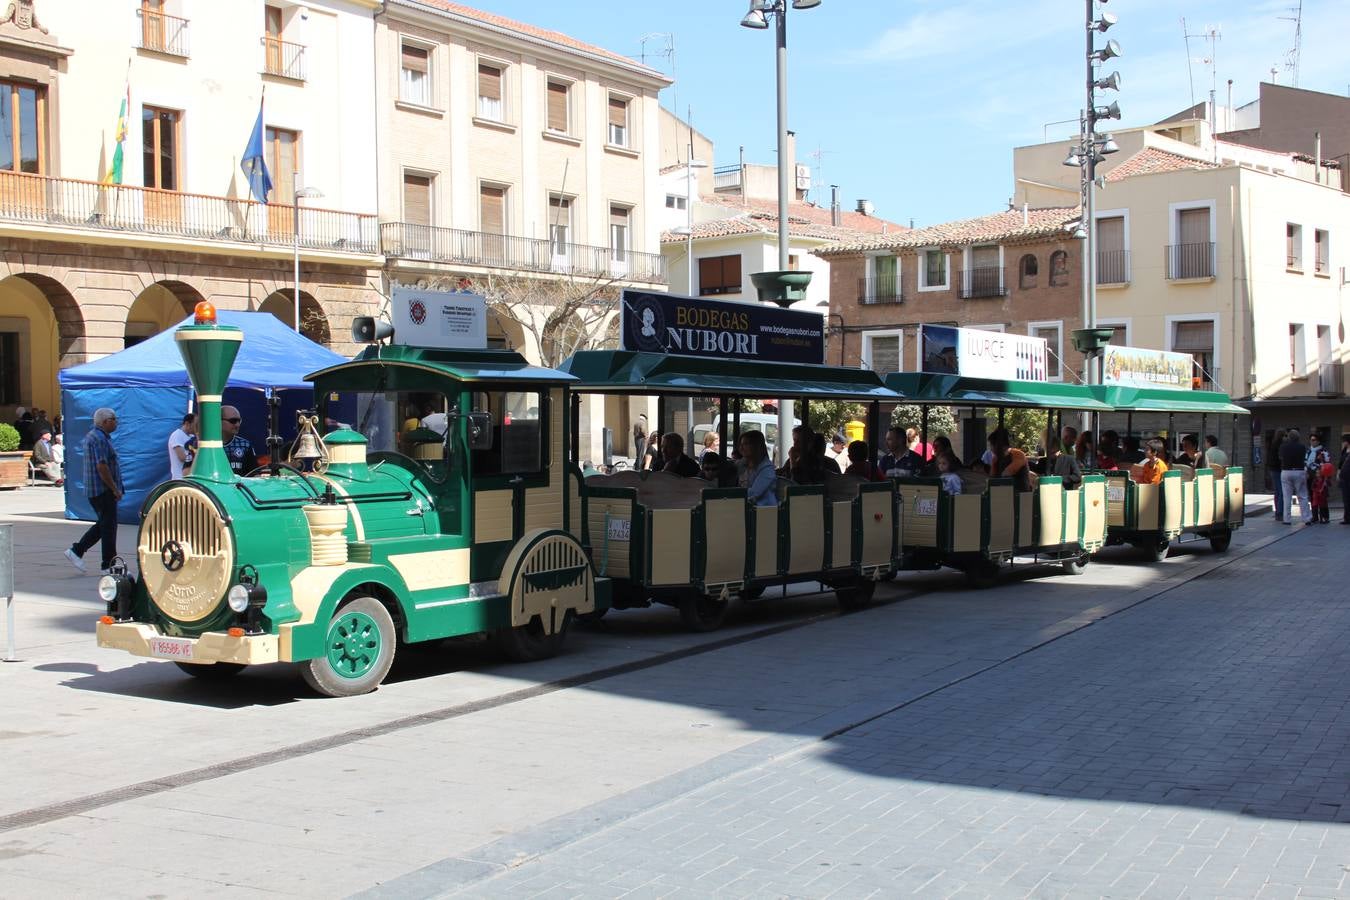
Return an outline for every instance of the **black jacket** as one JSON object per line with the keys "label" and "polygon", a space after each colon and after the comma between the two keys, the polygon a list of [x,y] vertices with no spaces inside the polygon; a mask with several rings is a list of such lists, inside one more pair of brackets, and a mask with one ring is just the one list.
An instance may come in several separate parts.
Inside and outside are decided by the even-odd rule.
{"label": "black jacket", "polygon": [[1307,454],[1307,447],[1299,440],[1286,440],[1280,447],[1278,454],[1281,470],[1304,470]]}

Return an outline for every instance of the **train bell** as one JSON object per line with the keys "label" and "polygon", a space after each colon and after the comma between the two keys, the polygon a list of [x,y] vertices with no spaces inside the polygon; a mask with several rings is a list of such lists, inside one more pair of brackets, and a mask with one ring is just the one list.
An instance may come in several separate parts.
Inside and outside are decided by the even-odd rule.
{"label": "train bell", "polygon": [[325,455],[319,446],[317,437],[311,431],[306,431],[300,435],[296,445],[291,454],[294,460],[310,461],[321,459]]}

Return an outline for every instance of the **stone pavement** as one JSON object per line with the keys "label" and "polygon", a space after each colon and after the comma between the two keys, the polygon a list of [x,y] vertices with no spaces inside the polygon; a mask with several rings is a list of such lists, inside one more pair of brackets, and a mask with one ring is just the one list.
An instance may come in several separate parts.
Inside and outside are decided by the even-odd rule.
{"label": "stone pavement", "polygon": [[[867,767],[887,750],[861,748],[859,756],[833,755],[881,729],[916,709],[1001,680],[1025,662],[1204,586],[1206,572],[1224,572],[1245,552],[1262,561],[1255,578],[1279,571],[1270,556],[1300,541],[1329,541],[1339,535],[1273,528],[1268,516],[1240,532],[1228,557],[1212,555],[1205,544],[1151,567],[1126,550],[1110,550],[1079,579],[1023,567],[999,590],[972,593],[953,573],[905,575],[878,595],[896,601],[856,616],[832,617],[829,597],[796,596],[739,611],[730,629],[712,636],[684,634],[667,609],[611,615],[603,630],[575,633],[569,654],[533,667],[504,666],[477,645],[463,641],[407,656],[400,677],[371,696],[339,701],[312,698],[286,666],[246,673],[228,686],[202,685],[168,665],[100,650],[92,646],[93,580],[74,575],[58,552],[81,528],[33,499],[0,497],[0,518],[21,523],[20,645],[24,663],[0,667],[0,745],[7,750],[0,805],[0,893],[6,896],[67,895],[144,896],[354,893],[375,885],[388,896],[417,896],[461,888],[490,895],[530,893],[512,879],[541,876],[564,894],[606,896],[620,893],[612,861],[599,858],[608,875],[557,873],[595,846],[630,851],[625,878],[658,894],[677,893],[684,885],[656,880],[694,855],[692,848],[671,856],[661,816],[689,804],[760,802],[739,787],[765,777],[766,806],[737,827],[746,831],[759,821],[765,848],[800,861],[813,853],[811,804],[785,815],[810,788],[771,797],[778,772],[817,762],[842,783],[861,778],[865,797],[917,783],[927,790],[991,792],[1016,811],[1045,800],[967,775],[963,786],[920,768],[933,754],[917,750],[880,776]],[[727,887],[727,895],[758,892],[815,896],[829,892],[778,861],[761,885]],[[842,841],[862,849],[905,854],[914,827],[892,828],[888,819]],[[1005,730],[1024,743],[1036,733],[985,719],[973,741]],[[719,816],[717,826],[698,820],[683,838],[703,839],[733,821]],[[1100,652],[1114,659],[1142,652],[1135,644],[1110,644]],[[1066,787],[1056,806],[1078,816],[1081,800]],[[1029,681],[1003,703],[1014,710],[1040,682]],[[863,816],[852,806],[832,814],[850,834],[849,818]],[[858,791],[817,790],[818,804]],[[652,830],[650,841],[630,829],[639,820]],[[1190,646],[1176,652],[1207,660]],[[703,881],[687,893],[710,894]]]}

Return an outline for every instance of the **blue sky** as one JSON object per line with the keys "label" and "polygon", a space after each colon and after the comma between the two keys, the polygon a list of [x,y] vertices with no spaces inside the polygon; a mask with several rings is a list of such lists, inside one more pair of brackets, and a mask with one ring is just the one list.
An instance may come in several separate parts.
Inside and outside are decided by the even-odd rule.
{"label": "blue sky", "polygon": [[[863,196],[874,202],[878,216],[918,226],[1000,210],[1011,193],[1011,147],[1041,141],[1045,123],[1077,117],[1083,94],[1083,2],[1071,0],[825,0],[815,9],[789,12],[789,125],[798,135],[798,161],[815,168],[815,199],[828,203],[828,184],[838,184],[847,207]],[[671,3],[601,0],[543,3],[533,0],[467,0],[477,7],[555,30],[637,58],[645,35],[664,32],[673,36],[675,86],[663,92],[663,105],[692,113],[695,126],[715,142],[718,165],[734,164],[741,144],[749,162],[773,163],[775,156],[773,32],[738,27],[748,4],[739,0],[687,0]],[[1218,29],[1215,57],[1220,104],[1232,78],[1235,105],[1252,100],[1274,66],[1279,84],[1293,82],[1284,62],[1294,42],[1291,0],[1115,0],[1104,6],[1121,20],[1107,35],[1120,43],[1124,55],[1106,66],[1121,72],[1123,124],[1147,124],[1192,104],[1192,74],[1196,101],[1207,97],[1210,86],[1209,43],[1193,37],[1188,60],[1181,19],[1193,35]],[[1350,1],[1304,0],[1299,87],[1344,94],[1350,91],[1350,65],[1343,41],[1350,32]],[[664,36],[647,40],[648,63],[672,75]],[[1050,139],[1066,137],[1077,125],[1054,125]]]}

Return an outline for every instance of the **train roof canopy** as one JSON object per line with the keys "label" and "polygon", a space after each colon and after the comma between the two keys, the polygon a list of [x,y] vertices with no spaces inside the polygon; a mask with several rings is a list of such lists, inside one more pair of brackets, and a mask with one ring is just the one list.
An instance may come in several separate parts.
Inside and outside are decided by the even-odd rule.
{"label": "train roof canopy", "polygon": [[1129,386],[1096,386],[1092,390],[1115,410],[1130,412],[1165,412],[1172,413],[1249,415],[1251,411],[1232,403],[1228,395],[1222,392],[1133,387]]}
{"label": "train roof canopy", "polygon": [[975,378],[949,374],[903,372],[887,375],[885,384],[908,397],[912,403],[947,405],[1066,409],[1107,412],[1112,408],[1093,394],[1091,388],[1069,383]]}
{"label": "train roof canopy", "polygon": [[373,345],[367,347],[351,361],[314,372],[305,377],[310,381],[344,372],[398,370],[405,374],[426,373],[468,383],[483,382],[564,383],[576,381],[573,376],[559,370],[532,365],[517,352],[508,350],[458,350],[416,347],[403,345]]}
{"label": "train roof canopy", "polygon": [[904,398],[888,387],[876,373],[868,370],[799,363],[761,362],[628,351],[598,350],[577,352],[559,367],[580,380],[574,389],[613,393],[654,393],[741,397],[874,400],[892,403],[903,402]]}

